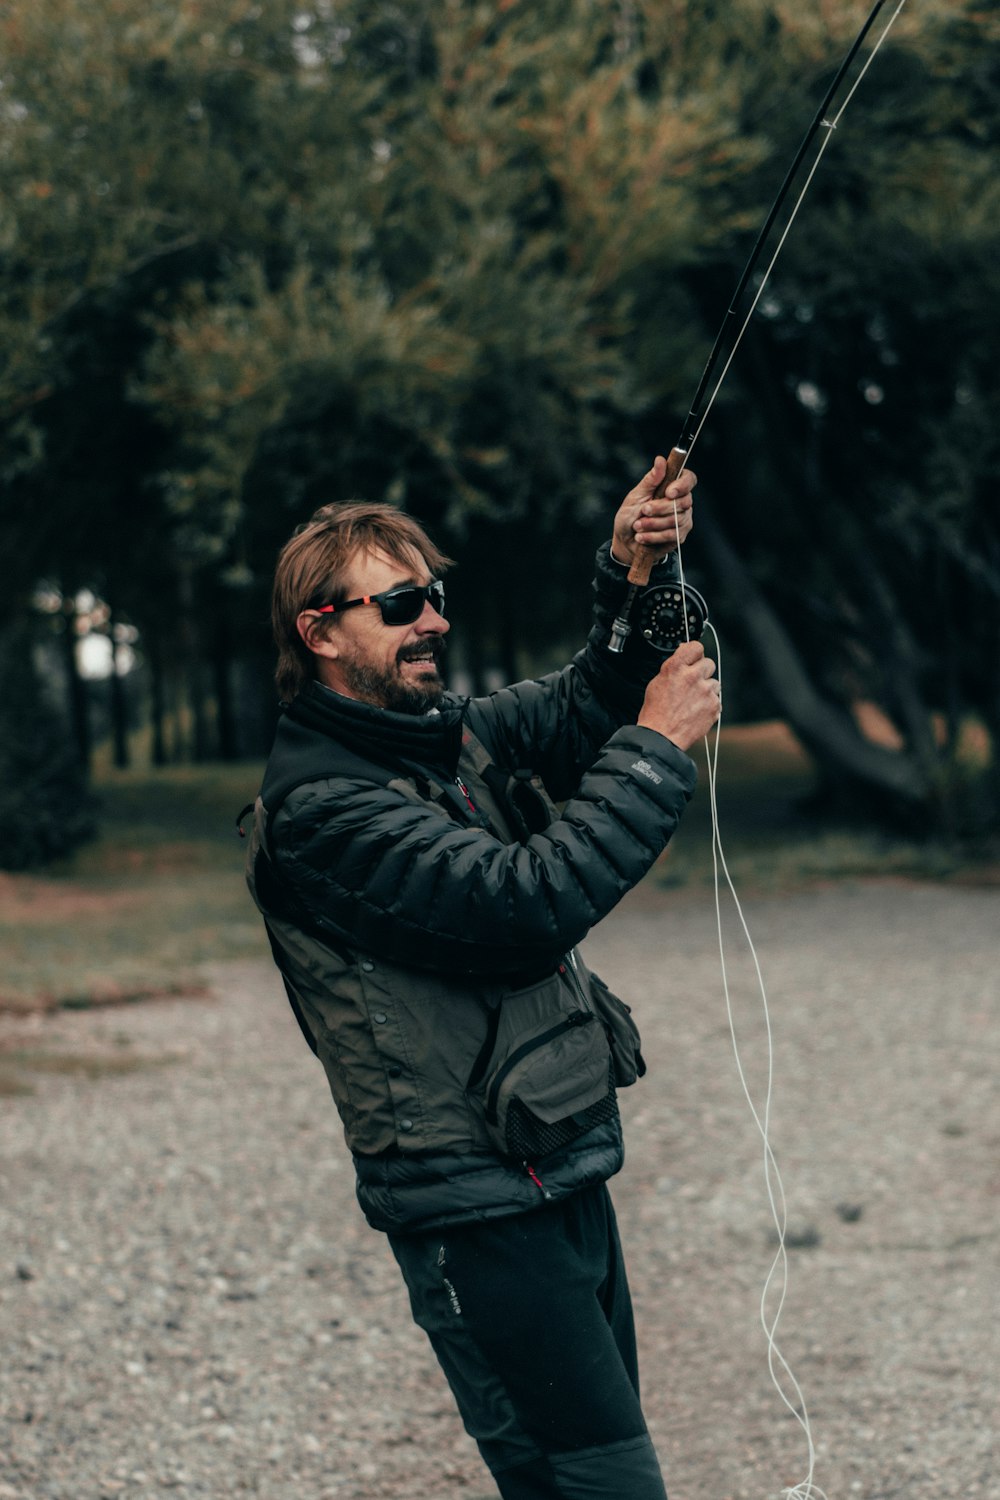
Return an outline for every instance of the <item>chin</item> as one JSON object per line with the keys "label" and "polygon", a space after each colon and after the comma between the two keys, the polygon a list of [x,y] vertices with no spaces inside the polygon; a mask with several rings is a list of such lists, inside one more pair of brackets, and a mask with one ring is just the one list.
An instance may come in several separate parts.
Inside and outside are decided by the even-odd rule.
{"label": "chin", "polygon": [[386,691],[383,706],[393,711],[414,714],[420,714],[439,705],[445,690],[441,677],[436,674],[432,677],[417,683],[397,683]]}
{"label": "chin", "polygon": [[420,715],[439,705],[445,691],[444,681],[435,665],[414,679],[407,679],[399,669],[377,669],[347,662],[343,671],[350,695],[377,707],[396,712]]}

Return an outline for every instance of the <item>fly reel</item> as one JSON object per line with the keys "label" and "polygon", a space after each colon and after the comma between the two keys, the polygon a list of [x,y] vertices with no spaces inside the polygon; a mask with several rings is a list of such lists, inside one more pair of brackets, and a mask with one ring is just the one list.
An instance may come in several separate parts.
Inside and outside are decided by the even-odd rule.
{"label": "fly reel", "polygon": [[671,654],[685,641],[700,639],[708,619],[708,606],[701,594],[689,585],[682,587],[677,581],[647,589],[640,599],[638,628],[641,636],[652,648],[666,656]]}

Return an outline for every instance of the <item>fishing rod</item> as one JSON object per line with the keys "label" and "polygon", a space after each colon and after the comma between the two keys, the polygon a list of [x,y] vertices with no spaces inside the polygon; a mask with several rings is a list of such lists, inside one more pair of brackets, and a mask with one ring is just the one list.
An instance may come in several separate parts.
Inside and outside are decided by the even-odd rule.
{"label": "fishing rod", "polygon": [[[839,67],[795,155],[757,237],[710,352],[679,440],[667,456],[666,471],[652,497],[660,499],[687,463],[769,279],[823,155],[844,112],[907,1],[899,1],[833,119],[828,113],[877,19],[890,0],[877,0]],[[680,580],[646,590],[654,566],[666,554],[643,547],[626,575],[629,586],[620,614],[613,623],[608,649],[620,654],[632,630],[631,613],[642,589],[639,626],[645,641],[666,656],[685,640],[700,638],[708,619],[708,607],[699,592]],[[822,137],[806,179],[742,323],[730,344],[731,328],[775,224],[808,153],[822,130]],[[713,387],[712,382],[727,345],[730,353]]]}

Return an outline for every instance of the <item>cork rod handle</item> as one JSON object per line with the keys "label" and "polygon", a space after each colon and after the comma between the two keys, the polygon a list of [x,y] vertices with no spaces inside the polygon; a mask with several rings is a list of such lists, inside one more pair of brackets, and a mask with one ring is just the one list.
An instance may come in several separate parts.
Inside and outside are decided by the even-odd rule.
{"label": "cork rod handle", "polygon": [[[643,547],[633,562],[627,575],[629,584],[643,587],[649,582],[652,568],[666,555],[666,552]],[[675,447],[668,454],[666,472],[654,491],[653,498],[662,498],[668,486],[678,477],[684,466],[688,450]]]}

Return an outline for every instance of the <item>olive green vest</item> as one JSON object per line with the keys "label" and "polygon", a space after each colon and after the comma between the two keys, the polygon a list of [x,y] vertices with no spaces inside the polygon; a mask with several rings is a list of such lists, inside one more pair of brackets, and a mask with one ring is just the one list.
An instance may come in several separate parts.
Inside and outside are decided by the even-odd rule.
{"label": "olive green vest", "polygon": [[[283,913],[270,860],[269,830],[274,811],[257,798],[247,864],[247,885],[266,922],[274,954],[302,1029],[324,1066],[350,1150],[367,1156],[395,1148],[405,1152],[491,1150],[481,1104],[466,1088],[489,1036],[489,1018],[507,994],[518,992],[518,983],[422,972],[394,964],[387,955],[364,953],[296,921],[294,912]],[[546,825],[554,810],[537,785],[519,777],[506,778],[491,762],[485,748],[466,731],[458,772],[476,809],[501,839],[511,843]],[[445,820],[453,816],[448,805],[460,790],[386,774],[386,785],[425,804]],[[554,999],[557,1014],[580,1008],[579,980],[564,970],[557,979],[562,993]]]}

